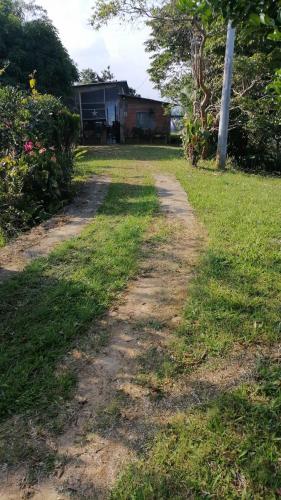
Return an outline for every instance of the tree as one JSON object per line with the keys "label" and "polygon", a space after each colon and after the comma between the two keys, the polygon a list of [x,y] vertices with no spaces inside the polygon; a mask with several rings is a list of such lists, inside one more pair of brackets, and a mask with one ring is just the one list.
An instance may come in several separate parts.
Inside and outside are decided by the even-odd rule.
{"label": "tree", "polygon": [[166,1],[162,0],[158,1],[154,0],[97,0],[92,10],[92,15],[90,21],[91,25],[96,29],[98,29],[113,19],[119,17],[122,21],[133,20],[140,20],[140,18],[154,18],[156,10],[167,3]]}
{"label": "tree", "polygon": [[9,84],[23,88],[28,88],[28,76],[33,70],[37,69],[37,87],[40,92],[53,94],[59,97],[66,97],[70,94],[73,83],[78,80],[78,72],[76,67],[60,40],[55,28],[47,17],[45,11],[33,3],[29,4],[12,0],[0,0],[0,67],[7,67],[1,78],[1,83],[5,85]]}
{"label": "tree", "polygon": [[[108,67],[103,70],[102,70],[100,74],[99,74],[92,69],[90,68],[85,69],[80,72],[79,81],[82,84],[100,83],[107,82],[112,82],[116,81],[114,74],[110,71],[110,66],[106,66]],[[137,94],[136,90],[129,86],[129,90],[128,94],[132,96],[139,96],[141,95]]]}
{"label": "tree", "polygon": [[[250,29],[255,26],[258,26],[262,24],[270,27],[271,31],[268,36],[272,40],[281,41],[281,4],[280,0],[236,0],[235,2],[227,0],[207,0],[203,2],[207,8],[211,7],[214,12],[222,15],[224,19],[228,20],[231,19],[234,25],[244,23],[244,25]],[[180,0],[183,5],[185,4],[188,9],[189,0]]]}
{"label": "tree", "polygon": [[115,79],[114,74],[110,71],[110,66],[106,66],[108,67],[103,70],[102,70],[100,74],[90,68],[85,69],[80,72],[79,78],[79,82],[83,84],[96,83],[112,81],[116,80]]}
{"label": "tree", "polygon": [[179,4],[183,10],[189,11],[192,8],[197,8],[200,13],[204,12],[207,17],[211,17],[212,12],[221,14],[228,22],[228,26],[226,47],[224,73],[223,87],[221,105],[220,122],[218,138],[217,157],[217,163],[220,168],[224,168],[226,160],[230,101],[233,64],[234,43],[235,35],[235,24],[243,22],[247,27],[252,25],[257,26],[261,24],[270,26],[273,31],[267,35],[269,39],[281,41],[281,35],[280,27],[281,23],[281,4],[280,0],[267,0],[251,1],[240,0],[233,2],[222,0],[205,0],[201,1],[191,0],[179,0]]}
{"label": "tree", "polygon": [[[136,19],[145,18],[147,23],[152,25],[155,31],[158,29],[162,32],[164,23],[166,32],[169,36],[171,43],[176,43],[179,48],[177,36],[179,32],[177,29],[178,24],[183,27],[187,38],[182,37],[182,44],[188,46],[188,58],[191,62],[189,72],[192,73],[196,97],[193,103],[193,120],[196,121],[196,129],[200,137],[200,141],[192,137],[190,143],[186,150],[190,152],[190,158],[192,163],[196,163],[197,155],[193,146],[196,142],[196,149],[202,145],[202,155],[205,156],[207,152],[204,139],[207,132],[208,121],[207,110],[209,104],[211,91],[206,84],[205,72],[204,51],[207,34],[204,21],[208,22],[207,17],[203,14],[198,17],[198,2],[194,2],[190,9],[184,13],[179,11],[178,4],[178,0],[166,1],[151,1],[139,0],[135,2],[131,0],[99,0],[94,7],[91,21],[93,26],[97,28],[106,23],[116,16],[120,17],[123,21]],[[165,56],[169,57],[167,52],[164,51],[158,61],[160,67],[165,68]]]}
{"label": "tree", "polygon": [[[230,113],[229,142],[229,153],[239,164],[248,168],[257,168],[276,169],[280,163],[280,152],[278,155],[278,135],[280,139],[280,107],[273,97],[278,89],[272,86],[276,69],[281,65],[281,53],[275,42],[267,38],[271,27],[263,25],[251,32],[242,22],[237,28],[236,55],[234,66],[232,102]],[[186,149],[197,147],[196,155],[201,156],[205,137],[209,144],[209,153],[215,152],[219,121],[222,76],[223,72],[226,29],[224,20],[219,17],[206,27],[207,36],[204,52],[205,85],[211,90],[210,100],[206,110],[207,116],[207,133],[203,138],[200,130],[194,126],[194,117],[193,108],[202,94],[196,85],[191,70],[191,50],[192,38],[186,21],[180,15],[177,22],[171,24],[163,15],[163,20],[159,17],[149,22],[151,35],[146,45],[151,57],[150,77],[164,95],[168,96],[174,104],[181,104],[187,115],[187,133],[192,134]],[[266,91],[267,86],[271,88],[272,96]]]}
{"label": "tree", "polygon": [[[207,155],[206,140],[209,144],[209,152],[214,152],[218,130],[220,104],[226,33],[226,20],[223,16],[226,7],[237,2],[230,2],[187,0],[175,0],[158,2],[121,0],[117,1],[100,0],[95,6],[92,21],[93,26],[97,27],[117,16],[124,20],[139,19],[141,15],[150,26],[151,36],[146,45],[151,55],[150,77],[161,91],[163,96],[168,96],[175,103],[181,103],[186,111],[185,128],[187,132],[185,139],[186,150],[197,156]],[[229,152],[243,166],[250,168],[262,168],[273,169],[280,168],[280,155],[278,143],[280,138],[280,110],[274,97],[280,87],[280,79],[273,88],[275,71],[280,67],[281,59],[280,50],[276,45],[272,36],[278,21],[274,25],[263,17],[261,8],[253,13],[259,12],[259,21],[249,23],[250,13],[239,11],[231,11],[237,28],[236,52],[232,104],[230,111],[229,144]],[[277,10],[273,10],[268,7],[272,20],[277,14]],[[266,89],[271,88],[272,96]],[[253,6],[257,2],[247,2]],[[248,3],[241,0],[245,7]],[[266,3],[261,0],[260,5]]]}

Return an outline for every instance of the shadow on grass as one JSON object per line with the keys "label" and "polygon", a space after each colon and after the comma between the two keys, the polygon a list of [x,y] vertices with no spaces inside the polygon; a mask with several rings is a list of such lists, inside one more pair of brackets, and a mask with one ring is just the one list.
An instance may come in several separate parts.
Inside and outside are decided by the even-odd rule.
{"label": "shadow on grass", "polygon": [[120,183],[111,185],[106,199],[93,225],[89,226],[80,238],[69,241],[46,259],[37,260],[27,269],[0,285],[0,316],[1,320],[0,339],[0,385],[1,389],[0,412],[1,419],[30,410],[47,411],[50,403],[58,404],[64,398],[68,396],[75,382],[73,374],[57,364],[74,344],[77,339],[86,332],[91,321],[102,315],[136,271],[138,251],[150,217],[158,207],[154,186],[124,184]]}
{"label": "shadow on grass", "polygon": [[[129,498],[150,498],[153,491],[153,498],[201,498],[205,497],[228,498],[277,498],[281,480],[281,471],[279,465],[281,431],[280,422],[280,379],[281,373],[280,364],[271,360],[264,360],[259,367],[256,380],[246,384],[228,393],[223,393],[213,383],[211,394],[218,396],[199,409],[191,408],[189,412],[178,414],[159,434],[149,452],[143,459],[129,467],[121,477],[112,494],[112,499]],[[210,387],[203,388],[210,393]]]}
{"label": "shadow on grass", "polygon": [[[188,166],[189,162],[184,159],[182,147],[168,145],[164,146],[158,145],[113,145],[109,146],[89,146],[86,148],[87,152],[83,161],[87,161],[92,159],[101,160],[109,159],[114,160],[131,160],[143,162],[156,161],[161,161],[184,160]],[[201,161],[198,167],[193,169],[196,171],[202,171],[208,173],[212,173],[219,176],[223,176],[227,174],[238,175],[245,174],[243,175],[251,177],[274,178],[280,178],[280,172],[270,172],[263,170],[252,170],[235,167],[229,168],[222,170],[216,167],[214,159],[210,158],[209,160]]]}
{"label": "shadow on grass", "polygon": [[236,342],[277,342],[280,335],[280,320],[278,298],[278,281],[280,261],[273,248],[272,255],[265,247],[265,254],[255,259],[251,257],[247,263],[241,251],[237,254],[224,252],[219,253],[215,250],[208,250],[201,261],[201,265],[190,289],[192,300],[187,303],[185,314],[185,321],[178,332],[186,345],[185,351],[190,352],[191,343],[195,358],[204,353],[211,356],[221,354]]}
{"label": "shadow on grass", "polygon": [[92,318],[102,314],[107,306],[107,300],[106,293],[95,294],[95,287],[82,283],[63,279],[47,278],[42,272],[38,269],[31,269],[24,272],[18,277],[7,282],[1,286],[1,301],[0,312],[2,324],[1,328],[0,369],[1,390],[2,396],[0,402],[0,417],[4,418],[20,412],[40,409],[43,413],[48,412],[50,403],[55,405],[60,403],[64,398],[68,397],[75,382],[75,377],[72,372],[57,364],[62,357],[74,344],[75,340],[82,334]]}
{"label": "shadow on grass", "polygon": [[113,160],[125,160],[148,161],[152,161],[171,160],[183,158],[182,148],[171,146],[143,145],[114,145],[112,146],[96,146],[88,147],[87,150],[86,160],[95,158],[100,159],[105,159],[109,158]]}

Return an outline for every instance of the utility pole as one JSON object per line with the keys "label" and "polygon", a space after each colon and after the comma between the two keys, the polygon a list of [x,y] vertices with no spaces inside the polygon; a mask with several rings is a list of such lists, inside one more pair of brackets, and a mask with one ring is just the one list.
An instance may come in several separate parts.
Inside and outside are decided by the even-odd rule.
{"label": "utility pole", "polygon": [[234,50],[235,36],[235,28],[233,28],[231,20],[228,23],[224,70],[223,86],[222,93],[220,117],[217,152],[217,166],[222,169],[225,168],[227,153],[228,130],[229,124],[229,117],[230,103],[232,79],[233,65]]}

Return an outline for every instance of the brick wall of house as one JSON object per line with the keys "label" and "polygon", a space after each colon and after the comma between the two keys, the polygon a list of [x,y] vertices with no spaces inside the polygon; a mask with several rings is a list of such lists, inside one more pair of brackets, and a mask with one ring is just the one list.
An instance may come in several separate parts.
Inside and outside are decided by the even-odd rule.
{"label": "brick wall of house", "polygon": [[133,133],[133,129],[137,128],[137,112],[144,112],[153,113],[153,118],[155,126],[152,132],[154,134],[159,134],[163,135],[168,136],[170,132],[170,116],[165,114],[165,109],[162,103],[160,102],[142,98],[132,98],[125,96],[127,97],[123,97],[124,121],[124,131],[125,137],[132,137]]}

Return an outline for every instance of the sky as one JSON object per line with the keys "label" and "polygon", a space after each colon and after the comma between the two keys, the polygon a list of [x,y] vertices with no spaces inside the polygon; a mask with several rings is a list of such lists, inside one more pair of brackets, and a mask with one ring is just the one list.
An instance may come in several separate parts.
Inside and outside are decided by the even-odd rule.
{"label": "sky", "polygon": [[139,27],[120,25],[116,22],[112,23],[98,31],[93,30],[88,21],[91,14],[91,8],[96,0],[37,0],[36,4],[40,5],[46,9],[49,17],[58,30],[61,40],[72,58],[78,65],[79,69],[92,68],[98,72],[109,65],[117,80],[127,80],[129,85],[137,90],[142,96],[156,99],[160,98],[158,91],[154,89],[147,72],[149,65],[149,55],[145,52],[144,43],[149,35],[149,29],[143,25]]}

